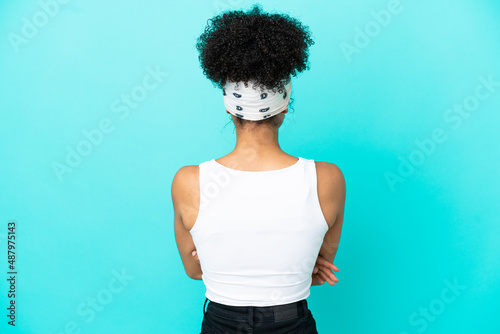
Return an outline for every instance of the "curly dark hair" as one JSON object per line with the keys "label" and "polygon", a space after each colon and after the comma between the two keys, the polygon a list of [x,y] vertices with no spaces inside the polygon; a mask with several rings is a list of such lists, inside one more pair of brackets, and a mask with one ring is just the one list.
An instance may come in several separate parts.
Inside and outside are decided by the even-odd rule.
{"label": "curly dark hair", "polygon": [[[308,49],[314,42],[308,28],[296,19],[284,14],[271,14],[263,12],[260,4],[255,4],[248,12],[239,11],[225,11],[209,20],[204,32],[198,37],[196,45],[203,74],[215,85],[221,89],[228,82],[244,82],[246,86],[250,80],[255,82],[254,87],[282,93],[284,89],[285,81],[303,71],[309,69],[308,59],[309,53]],[[263,121],[275,118],[271,117]]]}

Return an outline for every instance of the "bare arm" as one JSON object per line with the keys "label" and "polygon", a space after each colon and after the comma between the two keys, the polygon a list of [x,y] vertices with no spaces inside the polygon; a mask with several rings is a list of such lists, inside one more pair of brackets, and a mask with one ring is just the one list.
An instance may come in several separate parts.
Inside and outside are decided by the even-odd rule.
{"label": "bare arm", "polygon": [[[333,263],[339,244],[343,222],[345,202],[346,192],[346,188],[345,179],[341,170],[335,164],[328,164],[328,168],[323,169],[317,177],[326,176],[320,180],[324,180],[324,183],[318,185],[319,198],[323,200],[322,207],[325,207],[325,212],[328,216],[326,221],[333,221],[333,226],[331,225],[324,237],[323,242],[319,254],[331,263]],[[328,219],[334,215],[335,215],[334,219]]]}
{"label": "bare arm", "polygon": [[333,263],[339,246],[341,233],[343,222],[343,209],[339,214],[333,226],[329,229],[325,235],[322,246],[321,246],[319,254],[329,262]]}
{"label": "bare arm", "polygon": [[195,249],[195,246],[191,234],[186,228],[182,219],[181,212],[186,213],[193,209],[192,188],[198,186],[198,166],[184,166],[175,175],[172,183],[171,192],[174,209],[174,225],[175,237],[179,253],[186,272],[189,277],[196,280],[201,280],[202,270],[199,262],[193,258],[192,253]]}
{"label": "bare arm", "polygon": [[324,162],[317,162],[318,180],[321,180],[318,184],[318,195],[320,199],[320,203],[326,219],[329,224],[329,228],[324,237],[322,245],[320,249],[316,267],[320,270],[313,272],[318,274],[313,276],[313,280],[312,285],[321,285],[327,280],[331,285],[339,281],[331,271],[338,271],[338,268],[333,264],[339,245],[343,222],[346,192],[345,180],[342,172],[336,165]]}

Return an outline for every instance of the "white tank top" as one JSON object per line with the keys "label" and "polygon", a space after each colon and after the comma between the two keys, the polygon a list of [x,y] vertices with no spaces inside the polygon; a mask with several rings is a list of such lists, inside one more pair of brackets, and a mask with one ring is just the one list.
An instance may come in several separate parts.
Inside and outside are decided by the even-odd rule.
{"label": "white tank top", "polygon": [[213,159],[199,164],[200,200],[200,208],[194,227],[190,230],[199,258],[202,271],[202,279],[206,287],[206,296],[209,300],[228,305],[239,306],[265,306],[285,304],[305,299],[310,295],[311,275],[328,226],[321,209],[317,193],[317,178],[314,160],[299,157],[296,163],[283,169],[266,171],[242,171],[225,167]]}

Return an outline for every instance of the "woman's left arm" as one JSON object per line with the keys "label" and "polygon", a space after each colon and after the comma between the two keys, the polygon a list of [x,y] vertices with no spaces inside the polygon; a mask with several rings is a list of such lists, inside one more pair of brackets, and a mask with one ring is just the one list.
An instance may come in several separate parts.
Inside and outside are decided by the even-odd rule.
{"label": "woman's left arm", "polygon": [[174,209],[174,226],[176,243],[186,272],[189,277],[196,280],[201,280],[202,271],[201,269],[200,262],[193,258],[192,253],[196,248],[193,241],[191,234],[184,224],[182,220],[181,212],[184,212],[188,206],[188,202],[191,198],[190,189],[198,184],[198,166],[184,166],[176,174],[172,182],[171,193]]}

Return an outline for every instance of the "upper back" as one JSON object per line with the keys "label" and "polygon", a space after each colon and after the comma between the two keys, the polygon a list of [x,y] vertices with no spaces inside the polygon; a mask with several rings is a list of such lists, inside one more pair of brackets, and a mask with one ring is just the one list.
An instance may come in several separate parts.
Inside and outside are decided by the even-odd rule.
{"label": "upper back", "polygon": [[251,305],[264,306],[291,302],[306,298],[309,294],[311,273],[324,237],[329,227],[321,208],[318,196],[316,163],[312,160],[299,157],[297,163],[285,168],[268,171],[244,171],[232,169],[217,163],[214,159],[199,164],[199,210],[189,229],[196,247],[203,273],[202,278],[207,288],[207,297],[212,300],[231,305]]}

